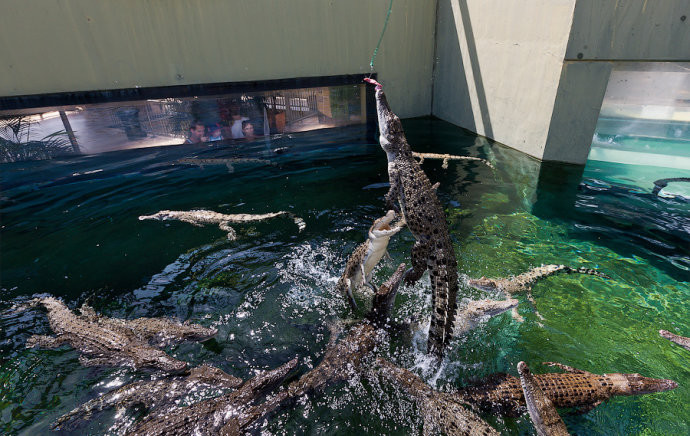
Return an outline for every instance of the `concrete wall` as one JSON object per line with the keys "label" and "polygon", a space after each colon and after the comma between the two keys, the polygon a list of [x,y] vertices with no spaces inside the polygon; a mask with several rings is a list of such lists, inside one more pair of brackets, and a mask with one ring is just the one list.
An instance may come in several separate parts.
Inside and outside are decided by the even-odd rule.
{"label": "concrete wall", "polygon": [[[192,0],[145,1],[137,0],[8,0],[3,2],[0,17],[0,95],[4,96],[71,91],[273,79],[369,72],[369,61],[383,26],[389,0],[358,0],[336,1],[314,0],[254,0],[250,1]],[[395,110],[404,118],[430,114],[436,0],[396,0],[375,65]]]}
{"label": "concrete wall", "polygon": [[583,164],[586,160],[611,70],[617,61],[688,61],[690,57],[690,0],[639,0],[439,0],[437,23],[437,47],[432,111],[434,115],[496,140],[540,159]]}
{"label": "concrete wall", "polygon": [[437,23],[437,49],[434,81],[433,114],[439,117],[518,149],[538,158],[542,158],[549,123],[558,86],[569,33],[575,0],[528,0],[517,1],[495,0],[439,0]]}
{"label": "concrete wall", "polygon": [[541,158],[547,160],[584,164],[587,159],[611,71],[621,62],[686,61],[690,60],[690,0],[668,0],[652,2],[645,0],[612,1],[590,0],[577,0],[554,108],[544,152]]}

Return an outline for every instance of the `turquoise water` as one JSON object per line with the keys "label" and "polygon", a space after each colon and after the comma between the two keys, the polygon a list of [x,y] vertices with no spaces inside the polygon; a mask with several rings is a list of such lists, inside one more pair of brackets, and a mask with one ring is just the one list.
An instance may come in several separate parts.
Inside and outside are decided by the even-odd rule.
{"label": "turquoise water", "polygon": [[[44,292],[61,297],[74,309],[88,298],[97,311],[113,317],[170,316],[218,327],[218,337],[202,344],[188,343],[168,348],[169,353],[194,365],[209,362],[242,379],[300,357],[300,374],[319,362],[328,339],[327,321],[349,316],[347,304],[333,289],[349,254],[363,240],[372,220],[382,215],[387,178],[385,154],[358,129],[297,135],[242,148],[187,146],[137,150],[43,162],[2,165],[2,229],[0,310]],[[523,323],[515,322],[508,313],[495,317],[453,343],[440,370],[430,367],[424,354],[425,332],[408,337],[387,337],[376,353],[415,371],[435,386],[452,388],[498,371],[516,374],[516,362],[525,359],[536,373],[550,371],[538,362],[557,361],[593,372],[638,372],[645,376],[674,379],[680,386],[672,392],[613,399],[584,415],[562,414],[572,434],[690,434],[690,353],[658,336],[660,327],[688,336],[690,313],[690,203],[683,198],[663,198],[609,179],[616,169],[546,165],[438,120],[418,119],[403,123],[414,150],[455,153],[489,158],[497,168],[495,172],[480,163],[451,163],[446,171],[438,161],[426,161],[423,167],[433,182],[440,181],[439,196],[446,212],[463,277],[514,275],[547,262],[598,268],[612,279],[575,275],[550,277],[533,287],[536,303],[545,320],[539,321],[525,296],[518,296]],[[51,334],[44,312],[34,310],[0,316],[0,432],[12,434],[50,434],[49,423],[79,404],[131,381],[148,379],[152,374],[123,368],[83,368],[72,349],[26,350],[23,345],[30,334]],[[421,434],[421,421],[416,407],[404,394],[379,383],[359,379],[303,401],[273,417],[262,431],[268,434]],[[238,241],[229,241],[218,227],[196,227],[180,222],[139,221],[136,217],[163,209],[184,210],[204,208],[226,213],[262,213],[286,209],[305,219],[307,227],[301,234],[288,218],[236,226]],[[426,275],[416,286],[401,289],[393,312],[398,318],[429,315],[430,289]],[[143,412],[97,414],[72,434],[120,434]],[[413,237],[405,230],[390,242],[391,261],[383,261],[374,278],[382,283],[401,261],[408,262]],[[263,157],[276,165],[237,164],[232,173],[223,165],[199,167],[177,163],[177,159],[193,157],[216,158],[242,156]],[[504,434],[533,434],[529,418],[510,419],[483,415]],[[498,297],[462,286],[461,295],[466,299]],[[279,156],[271,151],[279,146],[289,148]]]}

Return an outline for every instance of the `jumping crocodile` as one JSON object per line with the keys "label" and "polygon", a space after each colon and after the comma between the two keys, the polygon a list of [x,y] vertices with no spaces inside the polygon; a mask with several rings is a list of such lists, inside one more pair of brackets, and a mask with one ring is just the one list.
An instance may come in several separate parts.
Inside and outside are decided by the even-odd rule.
{"label": "jumping crocodile", "polygon": [[376,363],[380,370],[379,373],[392,384],[401,388],[414,398],[420,409],[420,413],[424,420],[424,435],[431,434],[439,430],[445,434],[450,435],[498,435],[499,433],[475,413],[465,408],[463,403],[455,395],[434,390],[417,375],[382,358],[377,358]]}
{"label": "jumping crocodile", "polygon": [[[27,306],[33,306],[41,304],[47,309],[49,324],[56,336],[33,335],[27,340],[26,347],[40,346],[47,348],[55,348],[67,343],[80,352],[79,362],[85,366],[115,366],[124,365],[139,368],[145,367],[158,369],[168,372],[180,372],[186,369],[187,363],[173,358],[159,349],[155,348],[142,338],[152,336],[145,332],[146,327],[137,328],[120,326],[115,322],[106,322],[95,320],[90,316],[77,316],[61,301],[52,297],[33,299]],[[146,318],[137,321],[140,326],[146,326]],[[168,334],[174,334],[171,329]]]}
{"label": "jumping crocodile", "polygon": [[690,350],[690,338],[677,335],[665,330],[659,330],[659,334],[663,337],[667,339],[688,350]]}
{"label": "jumping crocodile", "polygon": [[[613,396],[628,396],[667,391],[678,387],[674,380],[648,378],[637,374],[608,373],[600,375],[577,369],[556,362],[544,362],[545,365],[558,367],[566,371],[565,373],[548,373],[535,375],[535,381],[557,408],[578,408],[580,412],[587,412]],[[506,374],[496,374],[473,385],[459,390],[457,394],[462,401],[475,405],[482,410],[499,413],[508,416],[518,416],[525,411],[525,401],[519,378]]]}
{"label": "jumping crocodile", "polygon": [[557,411],[553,403],[542,390],[526,363],[521,361],[517,366],[526,406],[533,423],[538,436],[565,436],[569,435],[567,428]]}
{"label": "jumping crocodile", "polygon": [[348,299],[353,310],[356,310],[357,305],[352,292],[357,289],[363,284],[370,287],[376,293],[376,288],[371,282],[371,275],[374,268],[386,252],[390,238],[401,230],[403,226],[403,223],[398,223],[392,227],[390,225],[395,216],[394,210],[389,210],[386,215],[374,221],[368,232],[368,239],[357,247],[346,263],[345,271],[338,282],[337,288],[343,295],[347,295]]}
{"label": "jumping crocodile", "polygon": [[290,212],[285,211],[263,214],[224,214],[207,210],[201,210],[179,211],[163,210],[151,215],[145,215],[139,216],[139,220],[177,220],[201,227],[207,224],[214,224],[218,225],[220,229],[228,233],[227,236],[229,240],[236,240],[236,231],[229,225],[232,223],[242,223],[255,221],[259,221],[282,216],[292,217],[300,232],[306,228],[305,221]]}
{"label": "jumping crocodile", "polygon": [[396,199],[403,217],[416,240],[411,256],[412,266],[406,274],[405,280],[407,284],[412,284],[419,280],[425,271],[429,270],[432,292],[432,317],[429,334],[428,351],[440,357],[452,334],[458,287],[457,262],[442,206],[431,183],[413,156],[405,136],[400,119],[392,112],[380,84],[372,79],[364,79],[376,86],[376,102],[380,135],[380,145],[387,155],[390,188],[385,197],[388,207],[395,209]]}
{"label": "jumping crocodile", "polygon": [[110,408],[127,409],[137,405],[142,405],[151,410],[160,410],[165,407],[174,405],[176,401],[184,396],[197,391],[201,388],[212,389],[229,389],[236,388],[242,384],[242,380],[226,373],[218,368],[208,365],[203,365],[191,369],[188,375],[177,377],[168,377],[151,381],[141,381],[128,384],[89,401],[57,419],[51,427],[56,430],[71,429],[80,421],[89,420],[93,414]]}
{"label": "jumping crocodile", "polygon": [[[517,276],[505,278],[498,278],[494,279],[483,276],[478,279],[469,279],[467,282],[469,286],[488,291],[503,291],[508,299],[514,294],[525,291],[530,302],[537,308],[531,293],[532,286],[539,280],[558,273],[577,273],[591,275],[609,279],[610,277],[596,270],[582,267],[578,268],[574,268],[564,265],[549,264],[534,268]],[[522,317],[517,313],[517,309],[513,309],[513,318],[522,322]],[[543,319],[539,313],[536,314]]]}

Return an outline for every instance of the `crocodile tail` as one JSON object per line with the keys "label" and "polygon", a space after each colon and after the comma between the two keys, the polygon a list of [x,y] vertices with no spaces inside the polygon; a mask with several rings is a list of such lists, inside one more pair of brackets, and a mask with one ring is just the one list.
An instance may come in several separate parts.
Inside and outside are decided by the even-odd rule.
{"label": "crocodile tail", "polygon": [[446,346],[452,338],[453,334],[457,304],[456,300],[458,291],[457,276],[451,273],[451,265],[446,265],[443,271],[439,274],[431,276],[432,297],[432,314],[428,342],[428,352],[437,356],[442,356]]}
{"label": "crocodile tail", "polygon": [[569,273],[577,273],[591,275],[601,277],[607,279],[611,279],[611,277],[595,269],[591,269],[583,267],[575,268],[577,269],[568,267],[566,271]]}
{"label": "crocodile tail", "polygon": [[286,212],[287,216],[289,216],[295,223],[298,227],[300,233],[301,232],[306,228],[306,224],[304,220],[301,218],[290,212]]}

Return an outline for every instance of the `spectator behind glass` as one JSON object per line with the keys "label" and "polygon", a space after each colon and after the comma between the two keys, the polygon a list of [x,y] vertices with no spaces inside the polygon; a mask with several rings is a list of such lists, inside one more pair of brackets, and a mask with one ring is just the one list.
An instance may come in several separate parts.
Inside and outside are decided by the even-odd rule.
{"label": "spectator behind glass", "polygon": [[230,124],[233,139],[239,139],[244,138],[242,122],[249,119],[249,118],[241,116],[240,112],[240,108],[238,104],[235,103],[230,106],[231,122],[231,126]]}
{"label": "spectator behind glass", "polygon": [[257,138],[256,137],[254,133],[254,127],[252,123],[248,121],[243,121],[242,124],[242,130],[244,137],[245,141],[252,141]]}
{"label": "spectator behind glass", "polygon": [[202,123],[198,122],[193,122],[189,128],[189,136],[184,142],[184,144],[195,144],[208,141],[208,137],[204,136],[205,131],[205,127]]}
{"label": "spectator behind glass", "polygon": [[215,141],[219,141],[223,139],[223,137],[221,133],[221,129],[220,125],[216,124],[212,125],[211,125],[207,127],[208,134],[208,141],[211,142]]}

